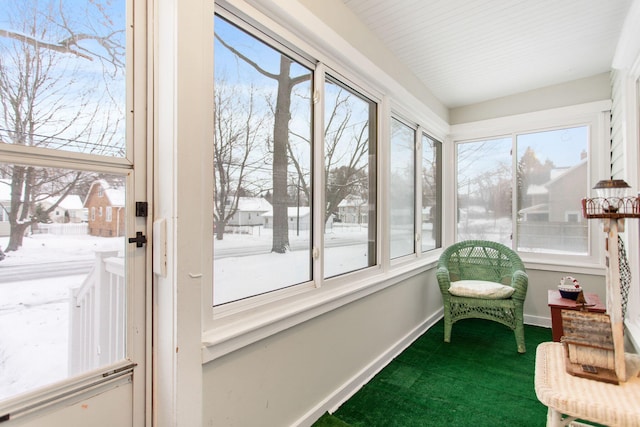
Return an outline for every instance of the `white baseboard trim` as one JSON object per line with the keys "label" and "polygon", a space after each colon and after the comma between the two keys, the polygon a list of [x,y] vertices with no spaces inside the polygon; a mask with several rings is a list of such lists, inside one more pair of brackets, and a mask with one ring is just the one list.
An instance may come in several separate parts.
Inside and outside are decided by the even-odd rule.
{"label": "white baseboard trim", "polygon": [[[310,426],[326,412],[333,413],[345,402],[351,397],[394,359],[398,355],[412,344],[416,340],[443,317],[443,308],[435,313],[399,340],[385,352],[352,377],[345,382],[332,393],[316,405],[294,423],[293,426]],[[551,328],[551,317],[547,317],[524,315],[524,323],[530,325]]]}
{"label": "white baseboard trim", "polygon": [[523,317],[524,323],[528,325],[550,328],[551,328],[551,318],[547,317],[528,315],[525,314]]}
{"label": "white baseboard trim", "polygon": [[427,319],[403,337],[373,361],[352,377],[345,382],[332,393],[316,405],[298,420],[293,426],[310,426],[327,411],[332,413],[351,397],[397,356],[443,317],[443,309],[440,309]]}

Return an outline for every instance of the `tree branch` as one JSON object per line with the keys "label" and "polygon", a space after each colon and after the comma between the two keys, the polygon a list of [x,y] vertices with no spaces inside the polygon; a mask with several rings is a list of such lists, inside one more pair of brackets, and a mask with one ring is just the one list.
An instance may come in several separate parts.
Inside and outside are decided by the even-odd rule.
{"label": "tree branch", "polygon": [[92,57],[73,48],[71,43],[55,44],[36,39],[36,38],[28,35],[8,30],[0,29],[0,37],[5,37],[14,39],[30,45],[36,48],[43,48],[63,53],[68,53],[93,61]]}

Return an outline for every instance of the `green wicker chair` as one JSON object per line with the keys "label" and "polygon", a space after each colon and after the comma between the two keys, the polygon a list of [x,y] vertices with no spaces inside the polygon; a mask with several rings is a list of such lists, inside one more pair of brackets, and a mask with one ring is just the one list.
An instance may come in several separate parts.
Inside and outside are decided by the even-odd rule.
{"label": "green wicker chair", "polygon": [[[483,318],[501,323],[514,330],[518,352],[523,354],[526,350],[524,338],[523,307],[528,285],[528,277],[524,266],[519,256],[511,249],[497,242],[478,240],[470,240],[457,243],[447,248],[439,258],[436,273],[444,304],[444,342],[450,342],[453,323],[466,318]],[[507,297],[502,294],[487,295],[482,285],[471,290],[473,297],[459,291],[458,284],[465,284],[468,288],[473,287],[477,284],[500,288],[500,292],[513,293]],[[450,289],[456,291],[456,295],[450,294]],[[511,288],[506,288],[495,284],[505,285]]]}

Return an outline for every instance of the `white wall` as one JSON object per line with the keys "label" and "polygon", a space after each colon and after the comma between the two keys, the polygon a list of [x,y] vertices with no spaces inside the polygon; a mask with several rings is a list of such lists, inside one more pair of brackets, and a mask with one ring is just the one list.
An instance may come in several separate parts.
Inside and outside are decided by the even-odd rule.
{"label": "white wall", "polygon": [[551,327],[550,310],[548,306],[548,290],[552,290],[556,289],[562,277],[568,276],[572,276],[576,278],[586,293],[595,293],[603,304],[606,300],[605,281],[603,274],[586,274],[578,269],[573,269],[567,268],[566,271],[552,271],[532,268],[528,268],[529,282],[526,300],[524,306],[524,323],[528,324],[546,327]]}
{"label": "white wall", "polygon": [[603,73],[598,75],[568,82],[493,100],[467,106],[451,109],[449,116],[451,125],[466,123],[495,118],[563,107],[610,99],[611,91],[609,80],[609,73]]}
{"label": "white wall", "polygon": [[442,301],[434,274],[430,271],[371,295],[217,359],[203,366],[203,425],[272,426],[309,425],[328,409],[332,410],[365,382],[373,374],[390,361],[393,356],[421,334],[432,323],[441,317]]}

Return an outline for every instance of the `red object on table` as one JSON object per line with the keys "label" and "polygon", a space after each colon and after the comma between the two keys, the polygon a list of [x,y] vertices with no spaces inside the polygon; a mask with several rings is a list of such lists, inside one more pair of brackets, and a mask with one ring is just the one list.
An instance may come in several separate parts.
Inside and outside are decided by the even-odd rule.
{"label": "red object on table", "polygon": [[[558,290],[548,290],[548,303],[551,312],[552,332],[553,341],[559,342],[563,334],[562,320],[561,315],[561,310],[565,309],[572,310],[581,310],[581,304],[579,304],[575,301],[570,299],[562,298]],[[600,300],[597,294],[584,292],[584,296],[586,300],[586,308],[588,312],[606,313],[606,308]]]}

